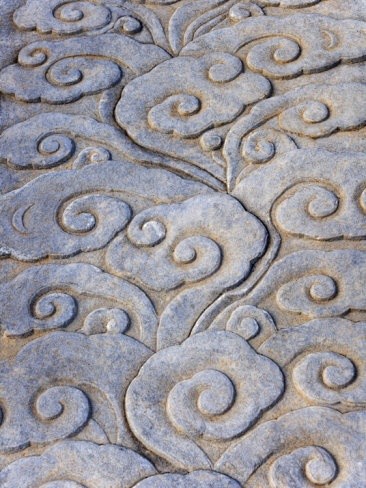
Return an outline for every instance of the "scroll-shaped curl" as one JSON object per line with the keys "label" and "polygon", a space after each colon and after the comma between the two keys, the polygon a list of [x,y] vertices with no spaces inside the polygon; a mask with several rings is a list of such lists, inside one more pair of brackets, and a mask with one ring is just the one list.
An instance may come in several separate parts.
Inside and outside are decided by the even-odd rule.
{"label": "scroll-shaped curl", "polygon": [[273,488],[285,488],[289,486],[308,487],[315,487],[324,485],[332,487],[356,488],[361,485],[364,479],[365,460],[364,453],[366,446],[365,436],[366,426],[366,417],[365,412],[342,414],[332,409],[317,407],[310,407],[297,410],[282,416],[277,420],[266,422],[255,428],[234,446],[228,448],[215,465],[216,469],[233,477],[247,487],[266,486]]}
{"label": "scroll-shaped curl", "polygon": [[[277,302],[280,308],[294,312],[301,312],[311,316],[313,312],[316,316],[339,315],[342,313],[337,306],[337,300],[345,299],[343,285],[342,281],[349,281],[344,279],[344,275],[340,275],[339,270],[333,270],[323,274],[316,273],[315,270],[309,274],[290,281],[280,286],[276,296]],[[350,274],[350,270],[344,267],[344,273]],[[351,290],[346,290],[347,297]],[[362,275],[366,270],[362,269]]]}
{"label": "scroll-shaped curl", "polygon": [[[92,442],[80,441],[62,441],[46,449],[41,455],[24,457],[10,464],[0,471],[0,485],[9,488],[31,488],[36,486],[40,488],[91,488],[104,485],[107,479],[109,488],[133,487],[140,480],[154,475],[156,471],[152,464],[143,457],[132,450],[111,445],[98,445]],[[236,485],[228,485],[227,488],[236,488]]]}
{"label": "scroll-shaped curl", "polygon": [[[87,337],[79,333],[55,332],[28,343],[17,355],[14,359],[0,362],[0,371],[2,379],[1,402],[4,407],[4,420],[0,427],[0,452],[19,451],[30,445],[45,444],[74,435],[82,430],[90,418],[97,421],[102,428],[106,429],[106,434],[111,443],[132,443],[125,423],[121,400],[129,383],[152,352],[138,341],[123,335],[100,334]],[[100,361],[100,357],[109,357],[108,361]]]}
{"label": "scroll-shaped curl", "polygon": [[140,161],[152,163],[163,163],[163,158],[138,148],[124,133],[110,125],[101,123],[90,117],[78,115],[71,115],[55,112],[38,114],[10,127],[0,134],[0,160],[4,159],[9,166],[17,170],[26,169],[46,169],[66,163],[71,163],[72,168],[79,169],[90,163],[100,163],[112,159],[110,154],[112,150],[114,155],[118,154],[133,161]]}
{"label": "scroll-shaped curl", "polygon": [[[250,343],[252,347],[256,348],[275,333],[277,329],[272,317],[267,311],[251,305],[239,305],[235,303],[226,309],[213,320],[208,329],[209,330],[227,330],[238,334]],[[202,332],[201,328],[197,323],[193,330],[193,333]]]}
{"label": "scroll-shaped curl", "polygon": [[[37,144],[37,150],[41,158],[42,166],[51,167],[58,164],[62,163],[67,160],[73,155],[75,148],[74,143],[72,139],[62,134],[48,134],[43,137]],[[45,158],[47,158],[47,162],[45,165]]]}
{"label": "scroll-shaped curl", "polygon": [[254,164],[262,164],[267,162],[279,154],[288,152],[297,149],[295,142],[287,135],[279,131],[270,128],[268,129],[260,129],[253,132],[243,141],[242,154],[244,160]]}
{"label": "scroll-shaped curl", "polygon": [[[366,27],[364,22],[350,19],[338,20],[326,16],[315,14],[299,14],[289,16],[266,16],[248,17],[230,27],[219,28],[194,39],[183,48],[181,53],[185,55],[196,55],[214,51],[222,51],[237,55],[239,50],[249,45],[245,60],[252,70],[273,78],[292,78],[299,75],[322,71],[342,61],[348,62],[362,58],[364,41],[362,30]],[[254,41],[254,46],[250,46]]]}
{"label": "scroll-shaped curl", "polygon": [[19,189],[0,196],[0,224],[3,230],[0,239],[0,255],[10,255],[20,260],[31,261],[47,256],[66,257],[85,251],[99,249],[104,246],[120,231],[124,229],[131,216],[131,209],[125,198],[133,202],[135,197],[140,196],[142,200],[165,202],[177,201],[204,192],[209,193],[208,188],[200,183],[184,180],[180,177],[161,169],[150,169],[124,161],[106,161],[102,164],[89,164],[76,171],[68,170],[40,176]]}
{"label": "scroll-shaped curl", "polygon": [[121,225],[126,224],[129,220],[131,216],[131,211],[129,205],[118,199],[111,197],[107,197],[104,195],[83,195],[65,204],[60,212],[59,222],[65,232],[69,234],[78,233],[87,233],[91,231],[95,231],[95,237],[98,241],[105,234],[107,229],[101,224],[101,218],[104,215],[111,215],[118,216],[121,221]]}
{"label": "scroll-shaped curl", "polygon": [[134,80],[127,85],[116,108],[116,118],[118,123],[133,139],[143,146],[194,164],[221,180],[223,176],[223,167],[214,164],[211,157],[201,148],[199,138],[208,130],[229,123],[241,114],[247,105],[262,99],[268,95],[271,89],[270,84],[264,77],[245,71],[242,62],[238,57],[222,52],[212,52],[198,58],[183,56],[166,61],[147,74]]}
{"label": "scroll-shaped curl", "polygon": [[219,194],[194,197],[178,204],[153,207],[138,214],[131,222],[125,235],[118,236],[109,247],[106,258],[108,265],[114,273],[128,278],[158,291],[176,289],[195,282],[195,287],[184,290],[171,302],[162,314],[159,329],[159,347],[165,347],[182,341],[188,336],[196,318],[219,293],[246,277],[250,272],[253,263],[263,251],[266,243],[266,233],[261,223],[254,217],[246,212],[240,204],[230,196]]}
{"label": "scroll-shaped curl", "polygon": [[[366,185],[366,171],[363,154],[354,152],[333,153],[323,150],[301,150],[278,156],[266,164],[251,172],[244,172],[242,180],[233,192],[244,204],[247,208],[264,220],[270,226],[275,226],[281,234],[319,240],[350,239],[360,239],[366,237],[366,213],[360,204],[360,192]],[[258,188],[261,188],[261,198],[258,200]]]}
{"label": "scroll-shaped curl", "polygon": [[284,37],[276,38],[267,40],[263,40],[250,49],[246,59],[248,65],[252,70],[260,72],[266,76],[274,78],[293,78],[293,73],[291,69],[289,70],[288,66],[294,63],[302,55],[302,49],[299,43],[292,39]]}
{"label": "scroll-shaped curl", "polygon": [[[366,94],[366,89],[362,83],[343,83],[336,85],[312,85],[301,87],[287,93],[258,103],[249,113],[238,120],[228,132],[225,142],[223,152],[228,165],[229,178],[231,186],[248,176],[252,163],[271,161],[279,155],[296,149],[296,144],[291,140],[293,135],[304,137],[316,138],[328,136],[337,131],[346,131],[361,127],[365,122],[364,111],[359,110],[355,107],[363,107]],[[265,135],[262,143],[262,137],[258,138],[257,133]],[[259,157],[255,157],[258,150],[255,144],[259,145]],[[297,139],[297,144],[301,146],[301,139]]]}
{"label": "scroll-shaped curl", "polygon": [[103,5],[98,5],[87,1],[65,0],[27,0],[26,4],[15,11],[13,17],[14,22],[18,28],[25,30],[30,30],[35,29],[40,33],[73,34],[100,29],[108,24],[111,19],[111,12],[109,8]]}
{"label": "scroll-shaped curl", "polygon": [[[46,283],[44,283],[45,287],[37,292],[35,292],[33,297],[28,297],[30,306],[28,309],[31,316],[40,324],[44,324],[44,329],[49,329],[61,327],[65,327],[76,318],[78,309],[76,300],[69,294],[62,292],[53,292],[48,289]],[[21,330],[28,332],[26,325],[22,321]],[[8,331],[10,335],[16,331],[16,328],[9,327]],[[7,329],[5,316],[3,319],[2,327]],[[17,320],[13,314],[10,316],[12,320]],[[3,288],[3,292],[6,297],[5,286]],[[15,306],[19,308],[19,302],[18,300]],[[29,279],[31,273],[26,273]]]}
{"label": "scroll-shaped curl", "polygon": [[342,319],[323,319],[313,321],[294,328],[281,330],[274,336],[261,345],[259,351],[277,362],[289,377],[288,382],[292,382],[299,393],[308,401],[329,405],[362,406],[366,404],[366,354],[364,348],[366,336],[366,323],[355,323]]}
{"label": "scroll-shaped curl", "polygon": [[[0,211],[0,218],[6,230],[2,238],[2,255],[12,254],[17,258],[23,260],[32,260],[49,256],[57,257],[74,255],[82,251],[91,251],[102,247],[126,226],[131,217],[131,209],[128,203],[117,197],[98,193],[82,195],[78,195],[73,188],[82,187],[74,172],[74,181],[70,183],[70,187],[58,187],[56,178],[52,180],[45,177],[34,180],[19,190],[6,194],[3,198],[3,205]],[[44,188],[43,193],[37,194],[36,190],[37,186],[50,181],[50,188]],[[54,187],[57,193],[50,194]]]}
{"label": "scroll-shaped curl", "polygon": [[127,418],[132,431],[146,447],[184,469],[210,468],[209,458],[200,444],[200,440],[227,441],[242,433],[268,408],[276,401],[283,391],[283,382],[282,373],[275,363],[258,354],[239,336],[230,332],[215,331],[198,334],[186,340],[182,345],[163,349],[150,358],[130,385],[126,397]]}
{"label": "scroll-shaped curl", "polygon": [[117,334],[124,333],[128,328],[130,324],[130,319],[128,315],[124,310],[117,308],[101,308],[95,310],[88,315],[85,320],[82,329],[79,330],[87,335],[109,332],[107,333]]}
{"label": "scroll-shaped curl", "polygon": [[[331,390],[342,390],[351,384],[357,378],[357,369],[351,360],[347,357],[337,353],[331,352],[315,353],[306,355],[306,357],[296,365],[293,375],[294,381],[303,394],[309,398],[321,399],[323,403],[330,403],[337,402],[341,399],[343,395],[337,391]],[[360,403],[366,403],[366,394],[362,395],[364,401]],[[349,403],[355,403],[354,401]]]}
{"label": "scroll-shaped curl", "polygon": [[[149,298],[137,287],[126,281],[103,272],[99,268],[86,264],[79,263],[75,264],[58,265],[56,264],[37,266],[30,268],[11,280],[0,284],[0,323],[7,335],[16,335],[27,334],[34,330],[44,330],[65,327],[72,323],[74,328],[80,328],[86,313],[89,314],[84,325],[86,333],[96,329],[101,332],[106,330],[100,330],[95,321],[101,325],[105,322],[115,321],[107,330],[124,332],[129,328],[128,332],[150,347],[155,348],[156,343],[157,317],[153,306]],[[18,288],[23,292],[14,301],[14,293]],[[101,307],[113,303],[115,308],[113,314],[111,309]],[[77,314],[81,306],[83,314]]]}
{"label": "scroll-shaped curl", "polygon": [[271,488],[288,488],[293,483],[297,484],[302,483],[301,486],[318,486],[327,485],[333,481],[337,475],[338,467],[332,455],[326,450],[322,448],[314,446],[296,449],[289,454],[281,456],[271,465],[268,478],[270,483]]}
{"label": "scroll-shaped curl", "polygon": [[10,95],[14,95],[17,99],[28,102],[44,102],[54,104],[73,102],[83,96],[100,92],[113,86],[120,81],[125,69],[136,75],[144,73],[168,58],[167,53],[160,48],[150,44],[142,44],[128,37],[115,34],[106,34],[94,37],[81,37],[59,41],[37,41],[26,46],[19,52],[18,63],[4,68],[0,71],[0,91]]}
{"label": "scroll-shaped curl", "polygon": [[[46,386],[37,385],[43,390],[37,391],[37,386],[30,381],[29,391],[33,388],[32,394],[28,396],[24,394],[25,387],[18,382],[12,385],[13,392],[6,390],[11,382],[11,372],[9,369],[7,382],[3,384],[1,399],[7,410],[0,428],[0,452],[4,453],[21,450],[32,444],[43,444],[75,434],[84,428],[91,414],[91,407],[87,395],[74,385]],[[0,367],[2,371],[7,371],[3,363]],[[29,380],[29,370],[26,373]],[[14,398],[16,392],[17,398]]]}
{"label": "scroll-shaped curl", "polygon": [[88,147],[83,149],[75,160],[73,164],[73,169],[80,169],[88,164],[102,163],[108,161],[112,159],[110,152],[106,148],[100,147]]}
{"label": "scroll-shaped curl", "polygon": [[[295,193],[293,188],[291,188],[291,193],[287,198],[283,196],[275,211],[276,218],[281,228],[285,230],[289,229],[291,234],[304,235],[304,230],[308,227],[314,229],[316,226],[316,220],[332,216],[338,209],[340,200],[334,191],[323,186],[315,184],[310,184],[305,186],[301,185]],[[332,225],[335,235],[339,235],[340,229],[334,229],[335,221]],[[311,222],[306,226],[307,220]],[[318,227],[322,229],[322,223]]]}
{"label": "scroll-shaped curl", "polygon": [[240,301],[241,305],[253,305],[259,307],[271,297],[276,300],[269,310],[276,317],[275,311],[287,319],[291,325],[295,313],[302,322],[308,317],[313,318],[342,316],[350,311],[366,310],[366,299],[365,294],[360,292],[359,284],[366,281],[366,252],[351,249],[330,251],[308,250],[295,252],[287,255],[274,263],[258,285]]}

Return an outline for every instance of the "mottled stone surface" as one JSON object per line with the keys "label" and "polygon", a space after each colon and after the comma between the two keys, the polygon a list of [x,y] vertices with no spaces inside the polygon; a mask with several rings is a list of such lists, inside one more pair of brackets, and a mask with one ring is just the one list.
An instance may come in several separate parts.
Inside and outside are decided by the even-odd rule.
{"label": "mottled stone surface", "polygon": [[0,0],[0,488],[366,488],[366,69],[366,0]]}

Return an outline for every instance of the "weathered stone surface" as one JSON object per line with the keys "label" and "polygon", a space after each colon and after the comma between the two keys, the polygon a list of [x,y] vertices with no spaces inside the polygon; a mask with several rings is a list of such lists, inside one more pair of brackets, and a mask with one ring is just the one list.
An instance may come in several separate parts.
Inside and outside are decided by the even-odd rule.
{"label": "weathered stone surface", "polygon": [[366,131],[366,4],[359,0],[0,0],[0,488],[308,488],[313,487],[366,488]]}

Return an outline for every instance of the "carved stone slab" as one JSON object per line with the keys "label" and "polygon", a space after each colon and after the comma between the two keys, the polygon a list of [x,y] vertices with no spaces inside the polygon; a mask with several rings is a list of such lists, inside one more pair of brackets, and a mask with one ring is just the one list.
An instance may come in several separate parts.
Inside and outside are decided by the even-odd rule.
{"label": "carved stone slab", "polygon": [[366,488],[366,2],[357,0],[0,0],[0,488],[343,488]]}

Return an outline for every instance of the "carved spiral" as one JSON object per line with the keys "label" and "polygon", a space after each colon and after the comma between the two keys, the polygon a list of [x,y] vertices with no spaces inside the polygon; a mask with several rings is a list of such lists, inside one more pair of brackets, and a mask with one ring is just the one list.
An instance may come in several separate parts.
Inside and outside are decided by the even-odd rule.
{"label": "carved spiral", "polygon": [[142,23],[137,19],[135,17],[129,16],[121,16],[123,17],[119,18],[115,25],[115,28],[122,32],[123,34],[132,35],[137,33],[141,31],[143,27]]}
{"label": "carved spiral", "polygon": [[71,2],[73,3],[67,3],[63,4],[55,9],[53,13],[55,18],[57,18],[65,22],[77,22],[83,19],[85,15],[85,13],[82,8],[83,4],[89,5],[85,2]]}
{"label": "carved spiral", "polygon": [[85,319],[83,327],[80,331],[88,335],[102,333],[106,332],[116,334],[124,333],[128,328],[130,324],[130,317],[124,310],[117,308],[100,308],[90,313]]}
{"label": "carved spiral", "polygon": [[223,143],[223,139],[221,135],[215,133],[210,131],[203,134],[200,139],[200,144],[203,150],[207,152],[211,151],[215,151],[221,147]]}
{"label": "carved spiral", "polygon": [[111,155],[109,151],[105,148],[101,147],[89,147],[84,149],[83,149],[75,160],[73,164],[73,169],[80,169],[88,164],[101,163],[111,160]]}
{"label": "carved spiral", "polygon": [[309,277],[308,281],[310,285],[309,288],[309,295],[311,299],[317,302],[322,302],[332,300],[336,296],[338,292],[338,288],[336,282],[332,277],[323,275]]}
{"label": "carved spiral", "polygon": [[337,465],[333,457],[328,451],[323,448],[314,446],[299,448],[287,455],[282,456],[275,461],[271,466],[268,475],[271,488],[287,488],[290,486],[295,486],[299,488],[306,488],[313,486],[326,485],[334,480],[337,475],[338,469]]}
{"label": "carved spiral", "polygon": [[239,2],[231,7],[228,14],[230,20],[234,23],[240,22],[246,18],[253,16],[263,15],[263,11],[260,7],[253,3],[247,2]]}
{"label": "carved spiral", "polygon": [[[331,222],[327,223],[321,223],[318,221],[333,216],[333,222],[336,222],[336,214],[340,204],[340,200],[336,192],[332,189],[316,184],[307,184],[291,188],[282,196],[280,202],[276,205],[275,212],[275,219],[283,230],[292,234],[303,236],[303,235],[310,236],[314,238],[322,238],[327,235],[327,225],[332,226]],[[338,232],[336,227],[333,232]]]}
{"label": "carved spiral", "polygon": [[306,100],[282,112],[279,116],[279,125],[283,130],[300,135],[318,137],[327,133],[327,121],[331,115],[330,107],[324,102],[316,100]]}
{"label": "carved spiral", "polygon": [[48,438],[52,435],[52,431],[57,432],[58,437],[74,433],[83,427],[89,419],[90,411],[90,405],[88,397],[78,388],[70,386],[54,386],[40,393],[36,399],[35,404],[35,414],[41,422],[53,421],[47,430],[47,434]]}
{"label": "carved spiral", "polygon": [[310,124],[320,123],[325,120],[329,117],[329,109],[326,104],[322,103],[318,101],[309,101],[302,104],[298,105],[297,109],[300,116],[301,116],[305,123]]}
{"label": "carved spiral", "polygon": [[311,190],[314,192],[312,197],[308,203],[307,208],[309,215],[315,218],[322,218],[327,217],[335,213],[338,208],[339,200],[335,193],[325,188],[318,186],[314,187],[314,185]]}
{"label": "carved spiral", "polygon": [[53,17],[58,20],[61,24],[67,24],[64,26],[62,25],[58,27],[62,30],[63,26],[67,31],[78,32],[85,30],[91,30],[102,27],[109,23],[111,19],[111,11],[103,5],[95,5],[87,1],[74,1],[70,2],[64,2],[53,10]]}
{"label": "carved spiral", "polygon": [[[293,280],[281,286],[277,293],[277,300],[280,306],[285,310],[298,311],[302,313],[316,312],[318,317],[325,312],[329,314],[328,308],[324,306],[337,297],[338,293],[338,286],[336,281],[330,276],[323,274],[313,274]],[[324,309],[320,306],[323,305]]]}
{"label": "carved spiral", "polygon": [[173,132],[171,128],[172,116],[175,120],[178,117],[189,117],[198,113],[201,108],[201,103],[200,99],[193,95],[183,93],[169,96],[161,103],[151,108],[148,114],[148,121],[151,128],[165,133]]}
{"label": "carved spiral", "polygon": [[291,39],[283,38],[275,38],[262,41],[251,48],[246,59],[248,65],[252,70],[262,72],[275,78],[279,76],[281,77],[292,76],[296,73],[296,68],[290,65],[297,60],[301,54],[301,47],[297,42]]}
{"label": "carved spiral", "polygon": [[[199,469],[210,464],[206,456],[196,443],[200,439],[218,441],[223,441],[235,438],[253,424],[263,411],[275,402],[283,391],[283,376],[278,366],[267,358],[259,354],[241,337],[231,332],[223,331],[208,331],[195,334],[178,346],[164,348],[150,358],[141,369],[139,374],[131,383],[126,394],[127,416],[129,424],[137,438],[164,457],[190,469]],[[150,431],[154,433],[147,440]]]}
{"label": "carved spiral", "polygon": [[249,305],[244,305],[236,308],[231,314],[227,322],[226,329],[239,335],[248,341],[255,338],[259,339],[255,341],[257,345],[262,342],[270,336],[276,331],[276,327],[272,317],[268,312],[259,308]]}
{"label": "carved spiral", "polygon": [[342,399],[342,390],[354,382],[357,377],[357,370],[353,362],[346,356],[333,352],[320,352],[306,355],[295,367],[293,373],[294,382],[298,390],[309,398],[324,403],[336,403]]}
{"label": "carved spiral", "polygon": [[42,322],[42,328],[46,329],[51,328],[65,327],[76,317],[77,311],[77,302],[72,296],[66,293],[56,292],[49,292],[36,297],[31,304],[31,313],[34,317]]}
{"label": "carved spiral", "polygon": [[290,137],[283,133],[274,129],[258,129],[243,140],[242,153],[243,158],[254,164],[261,164],[269,161],[278,154],[287,152],[297,148],[297,147]]}
{"label": "carved spiral", "polygon": [[167,404],[167,410],[169,419],[178,431],[187,435],[195,437],[202,436],[207,439],[220,439],[222,435],[222,426],[216,423],[212,417],[220,416],[229,410],[235,401],[235,388],[229,377],[222,372],[216,370],[208,369],[196,374],[190,379],[181,382],[175,385],[168,395]]}
{"label": "carved spiral", "polygon": [[207,276],[217,270],[220,266],[222,258],[220,246],[213,240],[204,236],[192,236],[180,241],[178,245],[175,248],[173,254],[174,261],[179,264],[185,264],[194,263],[199,266],[200,274]]}
{"label": "carved spiral", "polygon": [[129,221],[131,214],[131,210],[128,204],[117,198],[101,195],[84,195],[68,203],[63,209],[61,217],[61,224],[64,230],[69,233],[87,233],[94,230],[98,230],[102,233],[102,229],[112,223],[104,221],[106,216],[113,216],[113,220],[118,220],[120,228],[123,228],[125,224]]}
{"label": "carved spiral", "polygon": [[243,71],[243,66],[242,62],[238,57],[230,55],[226,53],[215,53],[207,57],[207,59],[210,63],[208,69],[208,76],[211,81],[215,83],[224,83],[229,82],[233,80],[239,76]]}
{"label": "carved spiral", "polygon": [[39,154],[47,157],[41,159],[37,164],[38,167],[45,168],[60,164],[67,161],[74,153],[75,149],[75,142],[69,137],[63,134],[54,133],[52,134],[47,134],[38,141],[37,148]]}
{"label": "carved spiral", "polygon": [[66,58],[58,61],[51,65],[46,74],[48,81],[54,85],[61,86],[65,86],[74,85],[79,83],[83,80],[84,76],[81,63],[73,58]]}
{"label": "carved spiral", "polygon": [[136,246],[143,246],[152,247],[158,244],[164,240],[166,236],[167,230],[165,226],[162,222],[153,219],[147,220],[145,214],[140,214],[135,217],[129,226],[127,232],[129,240]]}
{"label": "carved spiral", "polygon": [[[80,85],[80,91],[85,87],[89,87],[93,84],[92,92],[97,92],[106,88],[110,88],[121,79],[122,72],[118,64],[111,60],[94,58],[90,57],[74,56],[76,57],[69,57],[58,60],[51,64],[46,71],[45,76],[48,82],[55,87],[71,87],[76,85]],[[70,94],[70,98],[76,96]]]}
{"label": "carved spiral", "polygon": [[40,66],[47,62],[51,54],[48,48],[44,45],[40,45],[38,44],[30,44],[21,49],[18,55],[18,61],[20,65],[28,67],[35,67]]}

